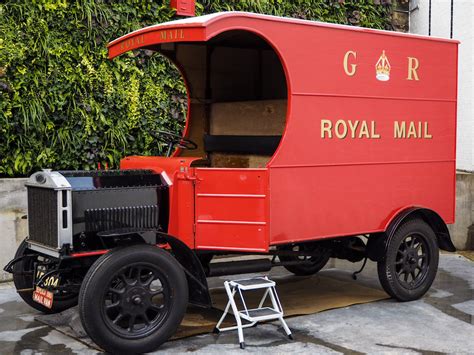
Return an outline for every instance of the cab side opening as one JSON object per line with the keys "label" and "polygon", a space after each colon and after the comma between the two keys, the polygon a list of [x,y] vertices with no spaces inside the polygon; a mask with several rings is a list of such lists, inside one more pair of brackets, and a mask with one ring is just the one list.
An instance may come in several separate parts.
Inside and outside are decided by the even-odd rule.
{"label": "cab side opening", "polygon": [[239,30],[232,30],[220,34],[205,43],[173,43],[161,44],[157,49],[178,64],[186,80],[190,97],[187,137],[199,144],[197,150],[180,152],[179,156],[199,156],[204,159],[195,165],[228,168],[250,168],[265,167],[277,148],[285,127],[287,104],[287,86],[282,64],[272,47],[262,38],[251,32]]}

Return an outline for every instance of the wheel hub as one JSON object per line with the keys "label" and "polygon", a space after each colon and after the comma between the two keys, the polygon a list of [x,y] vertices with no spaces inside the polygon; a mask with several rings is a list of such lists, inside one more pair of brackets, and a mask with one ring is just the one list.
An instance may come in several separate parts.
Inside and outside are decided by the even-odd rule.
{"label": "wheel hub", "polygon": [[143,287],[130,287],[125,293],[124,297],[121,300],[122,308],[126,311],[133,313],[139,311],[138,309],[149,306],[151,303],[151,298],[152,298],[150,290]]}
{"label": "wheel hub", "polygon": [[414,287],[423,279],[427,269],[427,261],[424,254],[425,247],[424,240],[420,237],[416,235],[409,235],[401,242],[395,263],[396,265],[397,276],[400,283],[410,289]]}

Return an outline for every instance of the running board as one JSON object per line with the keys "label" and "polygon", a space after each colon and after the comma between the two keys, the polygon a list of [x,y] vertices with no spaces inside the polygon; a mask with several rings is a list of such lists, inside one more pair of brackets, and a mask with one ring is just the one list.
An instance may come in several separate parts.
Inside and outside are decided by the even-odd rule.
{"label": "running board", "polygon": [[254,260],[247,260],[226,262],[222,262],[210,263],[208,267],[207,273],[206,273],[208,277],[230,275],[269,271],[273,267],[272,263],[270,259],[258,259]]}

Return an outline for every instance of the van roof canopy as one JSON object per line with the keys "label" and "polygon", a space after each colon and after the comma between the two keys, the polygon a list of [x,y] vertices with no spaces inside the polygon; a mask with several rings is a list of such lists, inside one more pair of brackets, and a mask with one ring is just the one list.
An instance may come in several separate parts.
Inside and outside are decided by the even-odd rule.
{"label": "van roof canopy", "polygon": [[[239,20],[245,19],[249,19],[270,21],[277,24],[289,24],[315,26],[328,28],[349,29],[352,31],[357,31],[382,34],[387,34],[391,36],[407,36],[429,40],[457,42],[452,40],[425,36],[408,35],[403,33],[370,29],[365,28],[312,21],[274,16],[243,12],[220,12],[212,14],[172,21],[150,26],[134,31],[119,38],[113,41],[108,44],[109,58],[111,59],[128,51],[140,48],[152,47],[158,44],[174,42],[187,42],[206,41],[222,31],[231,30],[239,26]],[[282,34],[289,29],[285,26],[281,28]],[[255,24],[254,30],[258,31],[259,26]]]}

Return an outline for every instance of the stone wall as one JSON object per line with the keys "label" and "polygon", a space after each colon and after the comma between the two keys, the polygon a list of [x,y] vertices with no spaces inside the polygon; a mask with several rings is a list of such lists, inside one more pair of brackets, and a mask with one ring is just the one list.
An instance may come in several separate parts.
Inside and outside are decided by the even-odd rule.
{"label": "stone wall", "polygon": [[[26,192],[24,185],[26,179],[19,178],[17,179],[0,179],[0,266],[0,270],[10,260],[13,258],[18,245],[27,236],[27,220],[21,217],[26,216],[27,211]],[[2,271],[0,273],[0,281],[11,279],[11,275]]]}
{"label": "stone wall", "polygon": [[454,245],[461,250],[474,250],[474,173],[457,172],[456,193],[456,223],[449,226],[449,228]]}

